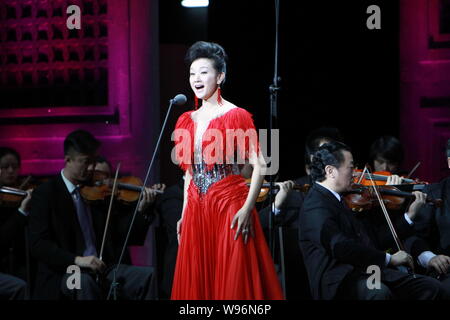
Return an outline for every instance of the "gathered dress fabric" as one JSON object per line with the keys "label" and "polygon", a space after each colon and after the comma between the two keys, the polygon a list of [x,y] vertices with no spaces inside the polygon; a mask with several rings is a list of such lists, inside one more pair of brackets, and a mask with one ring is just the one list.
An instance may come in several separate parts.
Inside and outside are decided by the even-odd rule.
{"label": "gathered dress fabric", "polygon": [[[245,245],[242,234],[234,241],[237,228],[231,229],[232,219],[245,203],[249,190],[245,180],[239,173],[235,164],[218,163],[195,164],[194,160],[210,141],[216,141],[223,154],[224,159],[238,153],[248,160],[248,150],[252,143],[250,138],[239,151],[237,147],[226,150],[226,131],[232,129],[255,130],[251,114],[244,109],[235,107],[213,119],[200,130],[191,116],[193,110],[182,114],[176,123],[176,130],[180,129],[190,137],[184,136],[181,143],[175,139],[176,157],[182,170],[190,170],[192,178],[188,188],[188,198],[184,213],[172,291],[171,299],[184,300],[249,300],[260,299],[264,300],[283,299],[283,294],[263,232],[256,209],[251,212],[253,222],[255,237],[249,236]],[[222,138],[206,139],[208,129],[216,129],[215,133],[222,132]],[[179,155],[177,149],[181,145],[185,146],[184,155]]]}

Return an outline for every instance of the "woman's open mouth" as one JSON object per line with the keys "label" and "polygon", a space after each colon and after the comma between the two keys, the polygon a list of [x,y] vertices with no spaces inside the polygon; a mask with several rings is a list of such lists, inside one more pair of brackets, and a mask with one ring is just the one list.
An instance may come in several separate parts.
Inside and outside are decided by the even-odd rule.
{"label": "woman's open mouth", "polygon": [[204,87],[205,86],[201,84],[198,84],[194,85],[195,90],[197,91],[201,91]]}

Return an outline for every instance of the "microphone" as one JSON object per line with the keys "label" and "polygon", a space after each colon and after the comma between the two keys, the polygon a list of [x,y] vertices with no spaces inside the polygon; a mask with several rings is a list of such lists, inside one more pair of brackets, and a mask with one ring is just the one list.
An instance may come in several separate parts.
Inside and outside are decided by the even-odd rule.
{"label": "microphone", "polygon": [[[142,198],[144,188],[143,187],[139,190],[135,190],[140,192],[139,199],[136,203],[134,211],[128,230],[125,240],[123,244],[121,253],[118,262],[115,266],[113,270],[113,279],[110,285],[110,288],[106,299],[109,300],[112,294],[115,300],[117,298],[116,294],[118,289],[119,283],[116,279],[116,274],[120,266],[126,250],[128,243],[129,238],[131,233],[133,224],[137,215],[138,209],[138,204]],[[147,172],[145,178],[143,182],[143,186],[146,186],[151,171],[156,157],[167,121],[173,105],[181,105],[186,104],[187,100],[186,96],[182,94],[178,94],[172,99],[170,99],[170,103],[167,111],[165,119],[160,130],[160,133],[150,162],[147,168]]]}
{"label": "microphone", "polygon": [[187,99],[185,95],[183,94],[179,94],[174,97],[174,98],[170,100],[170,103],[176,105],[180,105],[178,106],[185,104],[187,101]]}

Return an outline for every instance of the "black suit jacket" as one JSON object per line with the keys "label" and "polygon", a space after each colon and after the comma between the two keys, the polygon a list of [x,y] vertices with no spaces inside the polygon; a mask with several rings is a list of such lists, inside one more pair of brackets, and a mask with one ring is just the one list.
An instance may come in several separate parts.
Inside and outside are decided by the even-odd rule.
{"label": "black suit jacket", "polygon": [[[13,272],[20,268],[21,269],[25,267],[25,258],[26,254],[25,247],[25,229],[27,222],[27,217],[20,213],[17,208],[6,208],[2,207],[0,214],[0,272],[11,273],[17,275],[24,276]],[[9,270],[11,265],[14,270]]]}
{"label": "black suit jacket", "polygon": [[426,186],[423,190],[429,197],[437,199],[439,198],[443,200],[442,206],[438,208],[434,206],[426,205],[422,207],[414,221],[415,223],[415,228],[419,236],[426,240],[432,249],[437,254],[444,254],[450,256],[450,186],[450,176],[440,182]]}
{"label": "black suit jacket", "polygon": [[[278,239],[278,226],[283,227],[283,241],[286,284],[286,291],[287,299],[311,299],[310,291],[307,277],[302,255],[300,251],[298,234],[299,232],[299,217],[300,213],[306,193],[295,191],[289,192],[283,204],[281,205],[279,214],[275,216],[274,222],[275,232],[275,239]],[[267,239],[268,239],[269,215],[272,213],[270,205],[259,211],[260,219],[262,225]],[[293,181],[298,185],[312,184],[310,176],[304,176]],[[278,242],[275,240],[275,253],[280,251]],[[275,261],[278,259],[275,256]]]}
{"label": "black suit jacket", "polygon": [[[60,298],[60,292],[61,280],[69,265],[73,265],[76,256],[83,256],[85,245],[83,236],[72,198],[60,174],[36,188],[32,194],[29,224],[31,253],[38,261],[36,280],[36,285],[34,293],[35,298],[42,299],[55,299]],[[112,214],[105,244],[103,259],[107,265],[115,264],[119,257],[125,237],[124,231],[129,225],[131,211],[126,214],[116,206]],[[94,230],[96,238],[96,244],[97,252],[100,253],[101,244],[106,221],[107,203],[90,204]],[[145,238],[139,230],[144,231],[148,230],[148,223],[141,214],[138,214],[134,223],[133,236],[128,244],[135,244],[136,240],[143,241]],[[129,263],[129,256],[122,262]]]}
{"label": "black suit jacket", "polygon": [[[292,191],[287,195],[286,199],[280,208],[280,213],[275,216],[275,225],[279,225],[284,226],[290,229],[294,229],[298,230],[299,216],[303,203],[306,193],[296,191]],[[271,212],[270,206],[267,206],[262,209],[259,212],[261,224],[264,229],[267,229],[268,227],[269,216]],[[300,185],[308,184],[313,185],[310,176],[305,176],[294,180],[295,184]]]}
{"label": "black suit jacket", "polygon": [[[336,295],[338,289],[344,278],[353,271],[364,272],[369,265],[378,265],[382,271],[382,279],[389,281],[396,281],[406,274],[385,267],[385,252],[378,248],[392,241],[386,238],[387,233],[381,232],[369,232],[361,221],[349,210],[344,207],[331,192],[315,183],[306,197],[300,216],[299,240],[309,279],[312,294],[314,299],[333,299]],[[403,219],[399,219],[395,223],[399,237],[405,237],[413,234],[413,228]]]}

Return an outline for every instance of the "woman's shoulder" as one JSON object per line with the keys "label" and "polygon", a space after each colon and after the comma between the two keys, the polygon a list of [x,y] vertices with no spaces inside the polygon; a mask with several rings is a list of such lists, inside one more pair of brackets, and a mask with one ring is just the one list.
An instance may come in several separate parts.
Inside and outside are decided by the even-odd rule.
{"label": "woman's shoulder", "polygon": [[231,124],[234,124],[235,127],[242,128],[252,127],[253,125],[253,117],[251,113],[245,109],[234,105],[233,106],[227,113],[227,117],[225,117],[227,121]]}
{"label": "woman's shoulder", "polygon": [[181,114],[178,119],[183,119],[190,118],[191,116],[191,114],[196,110],[190,110],[188,111],[187,111]]}
{"label": "woman's shoulder", "polygon": [[228,109],[227,113],[231,112],[238,113],[250,113],[247,110],[232,103],[228,101],[224,105],[223,107],[227,109]]}
{"label": "woman's shoulder", "polygon": [[185,128],[189,126],[191,121],[191,115],[194,110],[190,110],[185,112],[178,117],[176,125],[176,128]]}

